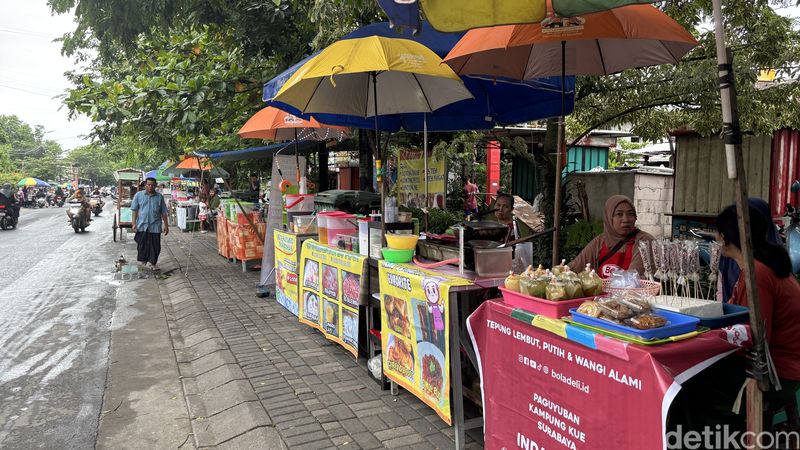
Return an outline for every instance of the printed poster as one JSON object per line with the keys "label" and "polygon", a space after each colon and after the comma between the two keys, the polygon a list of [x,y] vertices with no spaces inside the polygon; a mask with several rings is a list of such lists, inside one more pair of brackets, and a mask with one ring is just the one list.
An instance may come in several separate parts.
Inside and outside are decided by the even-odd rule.
{"label": "printed poster", "polygon": [[452,286],[470,284],[466,280],[444,276],[435,272],[423,270],[410,265],[394,264],[382,261],[379,268],[380,287],[382,306],[381,310],[383,370],[386,376],[419,398],[433,409],[446,423],[451,424],[449,356],[449,290]]}
{"label": "printed poster", "polygon": [[688,379],[693,371],[708,366],[718,358],[739,348],[724,330],[715,330],[678,343],[647,348],[625,343],[552,319],[527,313],[527,323],[516,310],[502,303],[488,300],[468,317],[468,327],[481,371],[485,448],[499,449],[534,448],[553,450],[631,449],[654,450],[668,448],[664,423],[670,404],[680,388],[679,381]]}
{"label": "printed poster", "polygon": [[276,290],[275,288],[277,302],[296,316],[299,316],[299,299],[298,274],[299,270],[298,263],[299,259],[298,250],[298,240],[297,236],[277,229],[274,234]]}
{"label": "printed poster", "polygon": [[[425,207],[425,162],[423,158],[423,150],[415,149],[402,149],[399,154],[398,161],[398,175],[396,185],[398,204],[405,205],[409,207]],[[428,168],[428,205],[443,209],[445,200],[446,168],[445,159],[434,159],[429,151],[427,164]]]}
{"label": "printed poster", "polygon": [[321,330],[327,338],[340,344],[357,357],[358,351],[359,307],[361,303],[361,286],[366,264],[366,256],[326,246],[310,239],[303,242],[301,256],[299,288],[299,318],[301,322]]}

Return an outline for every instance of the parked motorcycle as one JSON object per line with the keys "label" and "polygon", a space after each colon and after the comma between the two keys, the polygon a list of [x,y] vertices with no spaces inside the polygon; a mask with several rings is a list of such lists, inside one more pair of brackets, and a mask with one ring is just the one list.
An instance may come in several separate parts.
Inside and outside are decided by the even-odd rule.
{"label": "parked motorcycle", "polygon": [[81,232],[85,231],[85,229],[89,224],[89,219],[83,208],[82,202],[74,200],[69,202],[69,212],[71,219],[70,223],[75,233]]}
{"label": "parked motorcycle", "polygon": [[13,211],[9,209],[7,209],[5,205],[0,204],[0,229],[4,230],[16,228],[18,221]]}
{"label": "parked motorcycle", "polygon": [[90,198],[90,204],[92,212],[94,216],[98,216],[103,211],[104,203],[99,195],[92,195]]}

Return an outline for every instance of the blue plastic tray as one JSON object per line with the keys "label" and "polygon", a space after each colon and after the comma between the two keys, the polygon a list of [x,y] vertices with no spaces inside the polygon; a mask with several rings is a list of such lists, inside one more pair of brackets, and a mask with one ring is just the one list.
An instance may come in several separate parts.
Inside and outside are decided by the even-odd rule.
{"label": "blue plastic tray", "polygon": [[749,307],[725,303],[723,305],[723,315],[721,316],[709,318],[700,318],[700,326],[708,327],[713,329],[725,327],[737,324],[749,322]]}
{"label": "blue plastic tray", "polygon": [[693,317],[673,312],[658,309],[654,309],[655,313],[667,319],[667,324],[663,327],[656,328],[648,330],[641,330],[623,325],[619,325],[612,322],[578,313],[576,307],[570,310],[573,321],[584,324],[615,331],[626,334],[640,337],[644,339],[661,339],[685,334],[694,331],[700,322],[698,318]]}

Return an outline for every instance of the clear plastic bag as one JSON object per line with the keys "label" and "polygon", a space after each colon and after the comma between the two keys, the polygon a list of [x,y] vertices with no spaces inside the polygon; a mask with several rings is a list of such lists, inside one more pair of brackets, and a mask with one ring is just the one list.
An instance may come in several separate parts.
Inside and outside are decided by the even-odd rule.
{"label": "clear plastic bag", "polygon": [[377,379],[380,379],[382,375],[382,357],[380,354],[373,357],[368,360],[368,368],[373,377]]}

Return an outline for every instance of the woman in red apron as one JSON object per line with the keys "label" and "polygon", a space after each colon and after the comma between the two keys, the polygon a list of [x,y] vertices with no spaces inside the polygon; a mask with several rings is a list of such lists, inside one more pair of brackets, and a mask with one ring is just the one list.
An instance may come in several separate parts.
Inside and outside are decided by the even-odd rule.
{"label": "woman in red apron", "polygon": [[604,232],[591,241],[584,249],[569,265],[573,271],[581,271],[585,268],[586,264],[590,264],[601,278],[608,278],[616,269],[635,270],[641,274],[643,273],[643,265],[639,250],[638,242],[642,240],[654,240],[653,236],[636,228],[636,212],[631,199],[621,195],[614,195],[607,200],[604,211]]}

